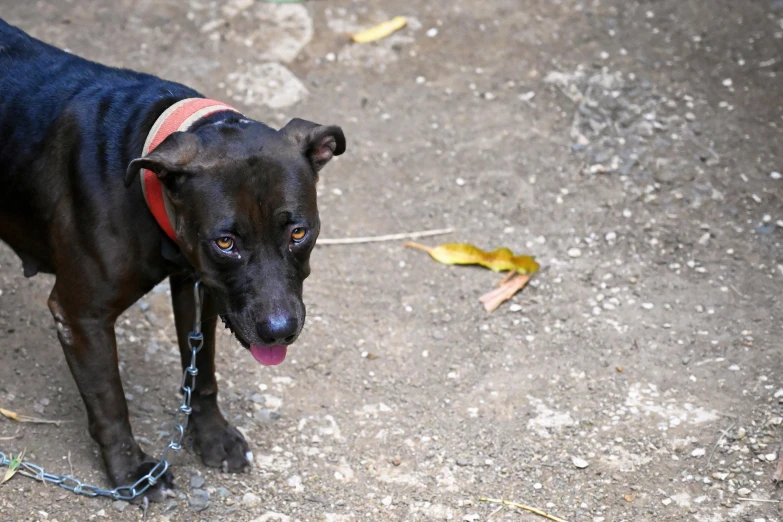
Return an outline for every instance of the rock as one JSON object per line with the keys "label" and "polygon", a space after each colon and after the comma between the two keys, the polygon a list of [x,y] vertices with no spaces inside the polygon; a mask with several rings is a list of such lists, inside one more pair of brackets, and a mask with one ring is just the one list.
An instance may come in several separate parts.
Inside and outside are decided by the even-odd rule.
{"label": "rock", "polygon": [[221,498],[225,498],[229,496],[231,494],[229,490],[223,487],[219,487],[216,491],[217,495]]}
{"label": "rock", "polygon": [[585,460],[581,458],[577,457],[573,457],[572,462],[575,467],[579,469],[583,469],[589,466],[589,463]]}
{"label": "rock", "polygon": [[209,502],[209,493],[201,489],[194,489],[191,494],[189,500],[189,506],[194,510],[198,512],[205,510],[208,506]]}
{"label": "rock", "polygon": [[691,452],[691,456],[695,458],[701,457],[705,455],[706,453],[706,449],[704,448],[696,448]]}
{"label": "rock", "polygon": [[263,43],[263,51],[260,56],[260,60],[271,61],[277,61],[288,63],[294,60],[299,53],[311,40],[313,36],[313,21],[305,5],[257,3],[255,15],[259,22],[258,40]]}
{"label": "rock", "polygon": [[574,247],[570,249],[569,249],[567,253],[571,258],[577,258],[581,257],[582,253],[580,249],[575,247]]}
{"label": "rock", "polygon": [[273,63],[248,64],[244,71],[236,72],[229,74],[227,83],[231,86],[234,100],[250,105],[264,105],[273,109],[279,109],[293,105],[302,100],[309,94],[303,83],[289,70],[281,64],[272,62]]}
{"label": "rock", "polygon": [[205,482],[205,478],[199,475],[193,475],[190,479],[190,485],[191,489],[198,489],[202,488]]}
{"label": "rock", "polygon": [[260,498],[256,495],[250,492],[243,494],[242,502],[242,506],[243,505],[247,507],[252,507],[257,506],[260,502]]}
{"label": "rock", "polygon": [[130,504],[126,501],[118,500],[112,503],[112,505],[113,509],[121,514],[129,505]]}
{"label": "rock", "polygon": [[747,488],[739,488],[741,489],[737,490],[737,494],[742,497],[746,497],[751,494],[751,490]]}
{"label": "rock", "polygon": [[774,171],[770,173],[770,177],[774,180],[780,180],[783,176],[780,172]]}

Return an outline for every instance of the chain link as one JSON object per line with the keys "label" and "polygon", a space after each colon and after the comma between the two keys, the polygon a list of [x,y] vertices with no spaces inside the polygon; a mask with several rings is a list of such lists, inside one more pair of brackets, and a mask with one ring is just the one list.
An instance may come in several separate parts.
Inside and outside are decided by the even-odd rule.
{"label": "chain link", "polygon": [[[188,337],[188,345],[191,351],[190,365],[184,370],[181,385],[183,395],[182,402],[175,412],[169,444],[163,449],[159,462],[145,475],[131,485],[117,487],[111,490],[104,489],[85,483],[69,475],[59,475],[48,473],[41,467],[24,460],[18,465],[18,473],[35,480],[57,485],[76,494],[92,497],[100,496],[129,501],[143,494],[146,490],[155,485],[166,472],[170,465],[167,459],[170,449],[177,453],[181,448],[185,430],[185,424],[191,412],[191,398],[196,386],[196,378],[198,371],[196,364],[197,354],[203,346],[203,336],[201,330],[201,315],[203,292],[199,280],[194,283],[195,314],[194,325]],[[9,467],[13,460],[0,450],[0,467]]]}

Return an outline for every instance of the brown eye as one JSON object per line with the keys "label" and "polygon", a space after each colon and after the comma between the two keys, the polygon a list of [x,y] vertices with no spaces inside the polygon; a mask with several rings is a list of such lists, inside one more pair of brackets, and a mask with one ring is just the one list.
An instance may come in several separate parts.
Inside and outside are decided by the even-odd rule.
{"label": "brown eye", "polygon": [[229,237],[223,237],[216,240],[216,244],[221,250],[228,251],[232,251],[234,244],[234,240]]}
{"label": "brown eye", "polygon": [[299,242],[303,240],[306,235],[306,230],[303,228],[299,227],[297,228],[296,228],[292,231],[291,236],[294,241],[295,242]]}

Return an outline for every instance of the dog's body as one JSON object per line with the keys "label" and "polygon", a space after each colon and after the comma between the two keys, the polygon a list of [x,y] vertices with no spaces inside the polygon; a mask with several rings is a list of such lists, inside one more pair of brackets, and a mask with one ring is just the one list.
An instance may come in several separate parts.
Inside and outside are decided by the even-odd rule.
{"label": "dog's body", "polygon": [[[197,362],[199,370],[189,427],[196,448],[206,464],[238,472],[248,467],[247,444],[237,430],[226,422],[217,407],[217,387],[214,376],[215,318],[220,314],[253,355],[282,350],[296,338],[303,324],[302,283],[309,273],[308,257],[320,230],[314,189],[318,171],[332,156],[344,152],[345,144],[341,129],[294,120],[279,132],[227,110],[202,118],[186,132],[175,132],[148,155],[139,159],[150,130],[164,111],[180,100],[203,97],[192,89],[145,74],[106,67],[69,54],[34,39],[0,19],[0,238],[20,256],[26,277],[41,272],[55,274],[56,280],[49,301],[65,356],[87,408],[91,436],[99,443],[110,480],[115,486],[133,483],[156,462],[143,453],[133,438],[118,370],[114,325],[117,317],[164,278],[169,277],[183,365],[189,358],[187,334],[195,317],[192,278],[201,278],[206,288],[202,325],[205,341]],[[139,169],[147,169],[158,176],[175,212],[176,241],[170,241],[148,209],[138,181]],[[149,492],[149,500],[159,500],[172,481],[170,476]]]}

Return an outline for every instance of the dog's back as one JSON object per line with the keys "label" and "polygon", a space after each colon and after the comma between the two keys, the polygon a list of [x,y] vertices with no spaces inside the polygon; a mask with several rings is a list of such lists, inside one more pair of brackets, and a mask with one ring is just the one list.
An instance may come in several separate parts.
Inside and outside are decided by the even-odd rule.
{"label": "dog's back", "polygon": [[[200,95],[192,89],[142,73],[104,66],[65,52],[31,37],[0,19],[0,187],[0,238],[9,244],[24,261],[26,273],[55,271],[54,261],[49,259],[51,235],[64,226],[79,228],[83,233],[100,228],[101,216],[91,214],[93,206],[83,198],[100,198],[126,206],[135,201],[124,196],[123,176],[130,161],[139,155],[148,130],[163,110],[179,99]],[[83,222],[73,224],[72,217]]]}

